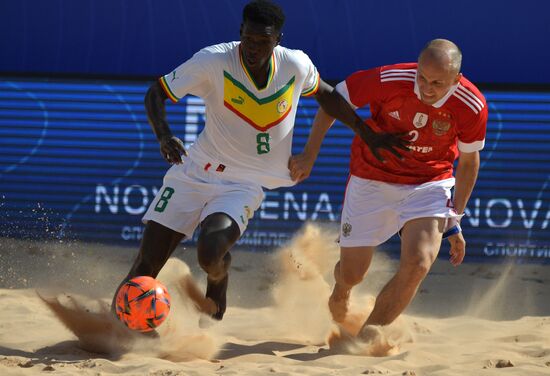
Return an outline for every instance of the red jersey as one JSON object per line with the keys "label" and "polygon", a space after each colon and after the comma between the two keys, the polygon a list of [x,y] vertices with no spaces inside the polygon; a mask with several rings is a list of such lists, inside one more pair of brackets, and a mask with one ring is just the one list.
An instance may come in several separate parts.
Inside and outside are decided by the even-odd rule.
{"label": "red jersey", "polygon": [[374,130],[391,133],[403,132],[408,134],[410,152],[401,152],[403,161],[389,153],[383,153],[386,162],[382,163],[376,159],[366,144],[357,135],[352,142],[350,167],[351,174],[363,178],[398,184],[419,184],[453,177],[453,163],[460,152],[474,152],[482,149],[485,142],[486,125],[488,113],[485,98],[471,82],[462,77],[457,85],[453,86],[445,96],[433,105],[428,105],[421,102],[416,80],[417,63],[406,63],[386,66],[356,72],[335,87],[354,107],[363,107],[369,104],[372,117],[366,121]]}

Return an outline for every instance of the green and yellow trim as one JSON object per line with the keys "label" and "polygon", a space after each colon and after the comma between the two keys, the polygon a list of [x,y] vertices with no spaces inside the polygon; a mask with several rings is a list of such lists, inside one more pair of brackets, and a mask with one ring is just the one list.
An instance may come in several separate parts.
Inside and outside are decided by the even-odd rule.
{"label": "green and yellow trim", "polygon": [[268,103],[285,94],[289,89],[289,88],[293,86],[295,81],[295,76],[292,77],[287,84],[273,94],[267,97],[263,98],[259,98],[253,93],[249,90],[240,82],[233,77],[226,71],[224,71],[224,78],[228,79],[231,83],[244,92],[248,96],[260,105]]}
{"label": "green and yellow trim", "polygon": [[282,122],[291,111],[292,107],[295,84],[295,77],[293,76],[288,83],[275,93],[264,98],[259,98],[249,90],[240,82],[233,77],[226,71],[224,71],[224,106],[234,113],[257,130],[264,131]]}
{"label": "green and yellow trim", "polygon": [[318,90],[320,81],[320,76],[318,72],[316,76],[316,81],[314,85],[309,89],[303,92],[302,93],[301,95],[306,97],[310,96],[315,95]]}
{"label": "green and yellow trim", "polygon": [[179,100],[179,98],[173,93],[168,85],[164,76],[163,76],[159,78],[159,81],[161,86],[168,97],[173,103],[177,103]]}
{"label": "green and yellow trim", "polygon": [[252,75],[247,67],[245,62],[242,57],[242,52],[239,44],[239,59],[242,67],[245,73],[248,78],[254,85],[258,91],[263,91],[269,86],[273,79],[276,69],[276,65],[274,53],[273,52],[269,61],[269,67],[268,78],[265,86],[261,87],[257,84]]}

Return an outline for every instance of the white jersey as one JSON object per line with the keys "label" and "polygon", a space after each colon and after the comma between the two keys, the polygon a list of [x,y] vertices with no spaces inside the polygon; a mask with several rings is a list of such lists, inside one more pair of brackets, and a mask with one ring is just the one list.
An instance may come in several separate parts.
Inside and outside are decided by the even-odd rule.
{"label": "white jersey", "polygon": [[301,51],[288,49],[280,46],[275,48],[270,61],[270,69],[267,85],[263,88],[258,88],[241,58],[240,42],[230,42],[204,48],[172,72],[162,77],[160,81],[169,98],[175,102],[188,94],[199,96],[206,102],[206,126],[189,150],[189,156],[196,164],[222,172],[225,179],[252,182],[270,189],[296,184],[289,176],[288,161],[291,154],[293,128],[300,95],[306,96],[315,94],[319,84],[319,74],[307,55]]}

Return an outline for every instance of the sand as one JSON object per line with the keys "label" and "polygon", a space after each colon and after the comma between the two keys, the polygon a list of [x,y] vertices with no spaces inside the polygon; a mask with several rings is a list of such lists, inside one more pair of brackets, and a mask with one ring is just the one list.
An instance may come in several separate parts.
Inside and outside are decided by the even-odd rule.
{"label": "sand", "polygon": [[[115,287],[128,270],[137,249],[77,243],[38,242],[0,238],[0,375],[154,375],[159,376],[192,375],[361,375],[550,375],[550,265],[499,263],[468,263],[455,268],[444,258],[438,259],[412,304],[396,322],[379,330],[376,339],[370,343],[358,342],[329,348],[328,341],[339,329],[331,320],[327,305],[332,283],[331,270],[339,252],[332,231],[311,226],[286,248],[270,254],[234,250],[228,297],[229,306],[223,321],[214,323],[198,312],[186,292],[178,288],[183,278],[192,278],[204,291],[205,277],[198,267],[194,249],[181,245],[158,277],[172,294],[172,309],[168,320],[158,328],[159,338],[126,337],[108,313],[108,306]],[[349,330],[357,327],[372,308],[375,296],[395,270],[398,261],[378,252],[366,280],[353,291]],[[63,310],[56,314],[42,301],[37,292],[53,306]],[[59,316],[66,318],[64,325]]]}

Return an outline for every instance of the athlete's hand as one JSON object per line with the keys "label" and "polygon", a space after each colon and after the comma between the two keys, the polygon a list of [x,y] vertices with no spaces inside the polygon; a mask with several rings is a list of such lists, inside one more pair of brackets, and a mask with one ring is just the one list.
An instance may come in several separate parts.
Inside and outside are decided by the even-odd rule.
{"label": "athlete's hand", "polygon": [[466,242],[461,231],[459,233],[452,235],[447,238],[449,242],[451,247],[450,252],[450,261],[453,266],[457,266],[461,264],[464,258],[465,252]]}
{"label": "athlete's hand", "polygon": [[177,137],[170,135],[166,135],[161,137],[159,141],[160,145],[160,152],[163,157],[168,163],[173,164],[181,164],[182,160],[181,156],[182,154],[186,156],[188,155],[187,151],[185,150],[183,142]]}
{"label": "athlete's hand", "polygon": [[410,150],[407,145],[411,142],[403,138],[406,133],[395,133],[397,134],[376,132],[369,127],[365,122],[362,126],[357,128],[357,133],[367,145],[373,154],[379,161],[384,162],[384,158],[380,154],[380,149],[389,151],[390,152],[400,159],[404,159],[401,154],[398,149],[409,152]]}
{"label": "athlete's hand", "polygon": [[290,171],[290,176],[293,181],[300,182],[308,178],[309,177],[315,161],[316,157],[303,153],[289,157],[288,167]]}

